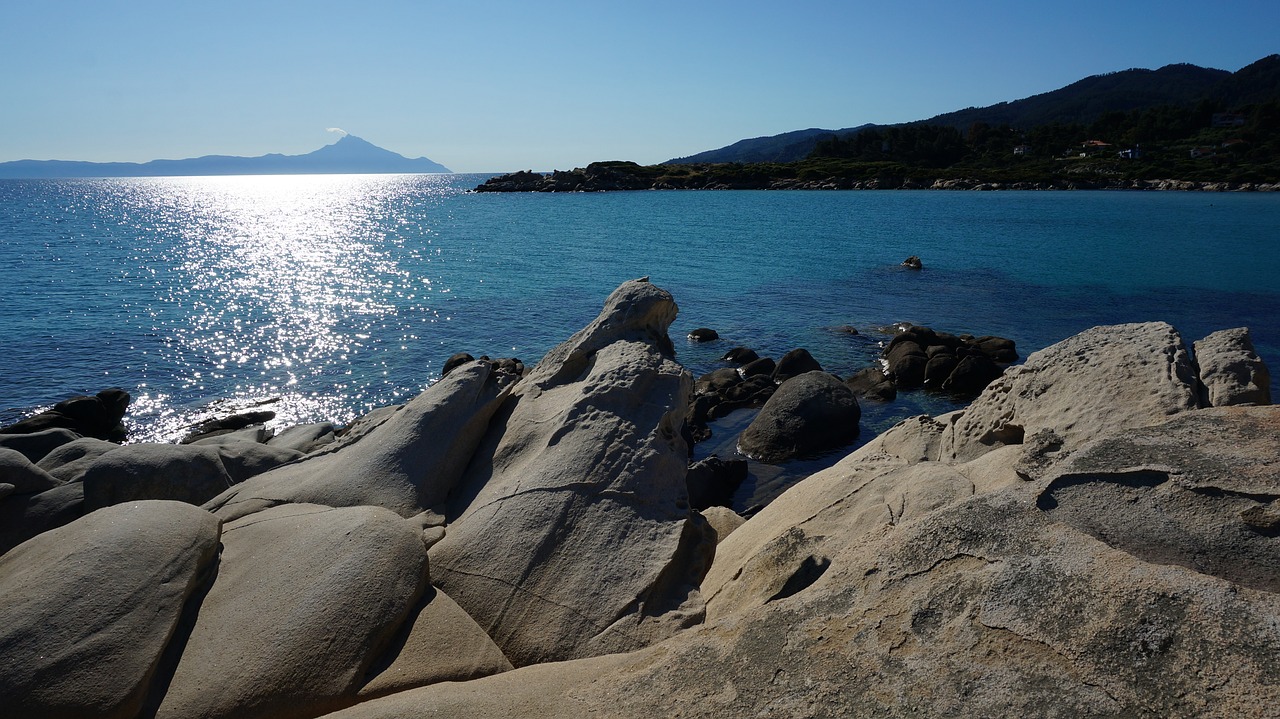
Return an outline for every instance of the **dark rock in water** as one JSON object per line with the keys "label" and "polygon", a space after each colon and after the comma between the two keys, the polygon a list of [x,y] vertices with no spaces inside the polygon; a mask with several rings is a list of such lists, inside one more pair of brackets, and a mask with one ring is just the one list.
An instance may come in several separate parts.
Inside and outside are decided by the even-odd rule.
{"label": "dark rock in water", "polygon": [[861,335],[858,329],[850,325],[842,325],[837,327],[833,328],[835,332],[852,336]]}
{"label": "dark rock in water", "polygon": [[442,369],[441,376],[446,376],[454,369],[463,364],[474,361],[474,357],[468,353],[460,352],[449,357],[444,364]]}
{"label": "dark rock in water", "polygon": [[745,347],[735,347],[727,352],[721,359],[741,366],[746,365],[759,359],[758,355],[755,351]]}
{"label": "dark rock in water", "polygon": [[686,478],[691,508],[701,511],[712,506],[731,507],[734,493],[749,474],[746,460],[721,460],[716,454],[705,459],[690,465]]}
{"label": "dark rock in water", "polygon": [[[955,370],[960,361],[954,353],[948,348],[939,345],[929,348],[928,354],[929,358],[925,367],[924,378],[924,386],[931,388],[939,388],[950,377],[953,370]],[[933,351],[937,348],[941,351]]]}
{"label": "dark rock in water", "polygon": [[776,368],[776,363],[771,358],[765,357],[753,361],[742,366],[739,370],[745,379],[757,375],[772,375]]}
{"label": "dark rock in water", "polygon": [[753,375],[740,383],[726,388],[721,393],[722,400],[737,402],[756,402],[757,406],[763,404],[778,387],[768,375]]}
{"label": "dark rock in water", "polygon": [[259,410],[235,414],[227,417],[217,418],[206,421],[197,426],[194,430],[180,440],[179,444],[191,444],[201,440],[240,430],[255,425],[263,423],[275,418],[276,412],[265,410]]}
{"label": "dark rock in water", "polygon": [[51,409],[1,429],[0,434],[26,434],[57,428],[68,429],[83,436],[113,441],[122,441],[128,433],[121,422],[132,397],[119,387],[100,391],[95,397],[77,396],[58,403]]}
{"label": "dark rock in water", "polygon": [[982,354],[971,354],[961,358],[947,378],[941,383],[940,388],[944,391],[963,396],[975,396],[979,393],[989,384],[1001,375],[1003,371],[994,361]]}
{"label": "dark rock in water", "polygon": [[975,346],[984,354],[996,362],[1003,363],[1010,363],[1018,360],[1015,342],[1009,339],[991,336],[984,336],[974,339],[970,344]]}
{"label": "dark rock in water", "polygon": [[909,269],[918,270],[922,269],[922,260],[917,256],[914,255],[909,257],[900,264]]}
{"label": "dark rock in water", "polygon": [[879,367],[868,367],[856,373],[845,380],[845,384],[851,388],[857,396],[876,401],[885,402],[891,401],[896,398],[897,390],[895,383]]}
{"label": "dark rock in water", "polygon": [[773,463],[842,446],[858,435],[860,408],[852,390],[838,379],[822,371],[813,371],[792,378],[782,384],[739,438],[739,450],[758,461]]}
{"label": "dark rock in water", "polygon": [[[920,326],[907,326],[889,342],[882,353],[888,365],[888,371],[901,389],[911,389],[922,385],[930,389],[939,389],[961,396],[975,397],[991,380],[1000,375],[1001,370],[997,363],[1003,364],[1017,360],[1014,341],[1005,338],[986,336],[975,338],[969,335],[955,335]],[[959,376],[952,376],[958,370],[962,371]]]}
{"label": "dark rock in water", "polygon": [[892,376],[900,389],[909,389],[921,386],[924,380],[927,359],[924,349],[914,341],[900,341],[897,337],[887,350],[886,359],[888,363],[888,374]]}
{"label": "dark rock in water", "polygon": [[704,375],[695,382],[694,391],[696,395],[718,394],[729,388],[742,382],[743,378],[735,368],[721,368]]}
{"label": "dark rock in water", "polygon": [[714,329],[706,328],[698,328],[688,332],[688,339],[697,342],[702,342],[713,341],[719,339],[719,335]]}
{"label": "dark rock in water", "polygon": [[821,366],[806,349],[800,348],[786,353],[778,362],[772,376],[775,382],[781,383],[791,378],[807,372],[823,370]]}

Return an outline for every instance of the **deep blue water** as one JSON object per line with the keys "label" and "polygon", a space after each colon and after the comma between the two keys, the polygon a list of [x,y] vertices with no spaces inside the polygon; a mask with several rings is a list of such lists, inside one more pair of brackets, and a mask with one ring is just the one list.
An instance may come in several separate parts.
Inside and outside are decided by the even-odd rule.
{"label": "deep blue water", "polygon": [[[1280,194],[1080,192],[641,192],[594,194],[470,194],[483,176],[411,176],[319,176],[0,181],[0,278],[5,346],[0,355],[0,424],[70,396],[120,385],[136,397],[128,419],[138,439],[174,439],[214,401],[228,409],[271,398],[280,423],[348,419],[374,406],[405,400],[435,379],[444,360],[457,350],[533,361],[595,316],[606,295],[623,280],[645,275],[674,293],[682,311],[672,331],[682,361],[697,374],[715,368],[724,350],[739,343],[774,356],[804,346],[827,368],[844,376],[872,362],[884,337],[873,328],[902,320],[950,331],[1011,336],[1024,355],[1095,324],[1161,319],[1177,325],[1189,342],[1223,327],[1249,325],[1264,359],[1280,361]],[[912,413],[946,411],[947,399],[913,392],[889,407],[864,406],[864,439]],[[726,340],[702,347],[679,339],[698,325],[716,328]],[[911,254],[922,256],[926,270],[912,273],[896,266]],[[855,338],[830,329],[847,323],[863,331]]]}

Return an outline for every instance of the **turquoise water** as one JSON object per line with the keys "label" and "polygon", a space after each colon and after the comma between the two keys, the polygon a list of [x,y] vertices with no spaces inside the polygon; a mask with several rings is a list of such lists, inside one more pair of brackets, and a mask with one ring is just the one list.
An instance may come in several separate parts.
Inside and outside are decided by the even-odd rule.
{"label": "turquoise water", "polygon": [[[1222,327],[1249,325],[1265,358],[1280,361],[1280,195],[1095,192],[641,192],[598,194],[470,194],[483,175],[180,178],[0,182],[0,281],[6,350],[0,354],[0,422],[8,422],[68,396],[120,385],[136,397],[129,420],[138,439],[173,439],[213,401],[233,408],[268,399],[283,423],[348,419],[370,408],[406,399],[437,378],[442,361],[457,350],[534,361],[593,317],[610,291],[623,280],[645,275],[673,292],[682,310],[672,337],[699,326],[715,327],[726,340],[703,347],[677,339],[679,358],[697,374],[714,368],[725,349],[740,343],[774,356],[804,346],[827,368],[844,375],[872,362],[884,337],[873,328],[902,320],[950,331],[1011,336],[1024,354],[1096,324],[1158,319],[1172,322],[1190,341]],[[889,407],[865,407],[864,439],[905,415],[948,410],[947,399],[914,392]],[[912,253],[924,258],[924,272],[904,271],[896,265]],[[864,333],[854,338],[831,329],[848,323]]]}

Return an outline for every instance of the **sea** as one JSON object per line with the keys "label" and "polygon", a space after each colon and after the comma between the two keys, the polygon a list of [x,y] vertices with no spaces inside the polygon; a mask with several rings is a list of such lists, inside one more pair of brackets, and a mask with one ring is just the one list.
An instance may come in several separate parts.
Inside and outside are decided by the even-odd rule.
{"label": "sea", "polygon": [[[0,424],[12,423],[68,397],[117,386],[131,392],[130,441],[175,441],[203,418],[251,409],[270,409],[277,427],[320,421],[344,422],[377,407],[404,402],[438,379],[443,362],[457,351],[533,362],[595,317],[609,293],[625,280],[644,276],[673,293],[681,311],[671,330],[679,360],[696,376],[725,365],[719,357],[737,345],[774,357],[804,347],[828,370],[844,376],[875,363],[895,324],[906,322],[949,332],[1011,337],[1022,357],[1094,325],[1154,320],[1171,322],[1189,343],[1215,330],[1246,325],[1280,381],[1280,193],[1073,191],[644,191],[611,193],[495,194],[470,191],[490,175],[326,175],[0,181]],[[887,404],[864,402],[860,439],[849,448],[779,466],[752,464],[751,478],[735,501],[743,508],[766,501],[801,476],[832,462],[906,416],[947,412],[963,402],[921,390]],[[717,423],[696,454],[730,457],[752,411],[741,411]],[[700,326],[717,330],[721,340],[695,344],[685,334]],[[900,266],[910,254],[922,258],[923,271]]]}

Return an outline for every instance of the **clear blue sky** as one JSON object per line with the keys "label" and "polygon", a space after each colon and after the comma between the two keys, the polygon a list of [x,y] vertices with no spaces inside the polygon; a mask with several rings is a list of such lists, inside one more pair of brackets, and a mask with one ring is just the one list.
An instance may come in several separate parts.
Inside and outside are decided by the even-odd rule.
{"label": "clear blue sky", "polygon": [[1186,62],[1233,71],[1280,49],[1280,1],[954,2],[721,1],[467,2],[240,2],[4,0],[0,4],[0,161],[30,158],[129,161],[221,154],[305,153],[337,139],[324,128],[338,127],[406,156],[427,156],[458,171],[568,168],[607,158],[651,163],[722,146],[740,139],[811,127],[834,128],[920,119],[955,109],[1017,99],[1103,72]]}

